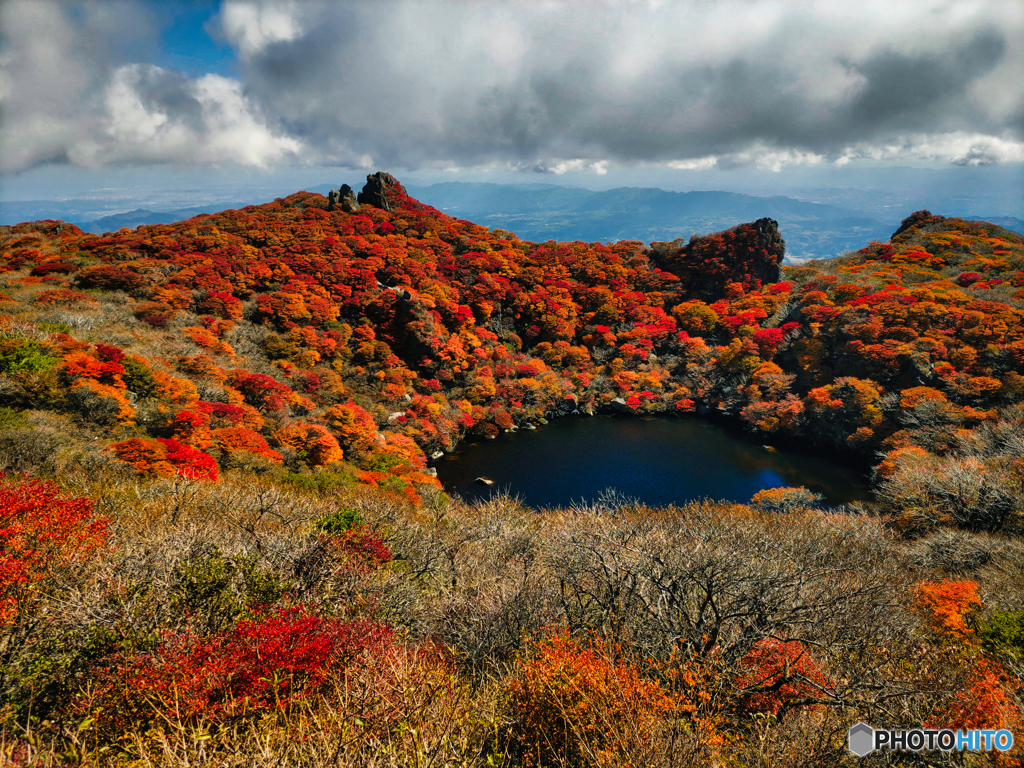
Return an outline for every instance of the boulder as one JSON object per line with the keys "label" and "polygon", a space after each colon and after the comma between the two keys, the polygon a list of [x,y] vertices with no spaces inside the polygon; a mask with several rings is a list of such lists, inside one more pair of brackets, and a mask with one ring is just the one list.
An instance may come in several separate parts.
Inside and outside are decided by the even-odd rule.
{"label": "boulder", "polygon": [[327,211],[329,212],[334,210],[338,202],[340,197],[339,192],[332,189],[328,194],[328,204]]}
{"label": "boulder", "polygon": [[477,484],[486,486],[490,486],[494,484],[494,481],[490,479],[482,477],[477,477],[473,482]]}
{"label": "boulder", "polygon": [[617,412],[629,412],[630,409],[625,399],[618,397],[613,399],[610,403],[611,408]]}
{"label": "boulder", "polygon": [[412,299],[412,295],[410,291],[406,288],[399,286],[388,288],[395,293],[398,298],[404,301],[408,301]]}
{"label": "boulder", "polygon": [[369,205],[389,211],[397,207],[398,199],[406,195],[404,188],[392,175],[384,172],[378,172],[367,176],[367,183],[359,194],[357,200],[360,205]]}
{"label": "boulder", "polygon": [[347,213],[354,213],[359,211],[360,207],[353,189],[347,184],[343,184],[338,193],[339,204],[342,210]]}

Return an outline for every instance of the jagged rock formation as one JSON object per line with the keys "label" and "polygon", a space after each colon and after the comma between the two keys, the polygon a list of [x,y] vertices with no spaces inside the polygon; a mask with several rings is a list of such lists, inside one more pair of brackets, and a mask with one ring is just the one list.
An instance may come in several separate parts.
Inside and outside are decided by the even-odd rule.
{"label": "jagged rock formation", "polygon": [[366,204],[389,211],[393,210],[397,204],[397,198],[407,196],[404,188],[391,174],[383,172],[367,175],[367,182],[357,199],[359,204]]}
{"label": "jagged rock formation", "polygon": [[681,239],[666,243],[653,243],[649,254],[654,265],[678,275],[689,288],[691,295],[706,299],[715,299],[724,296],[725,287],[732,283],[740,283],[746,290],[759,289],[762,285],[778,282],[781,277],[781,265],[785,252],[785,243],[779,232],[777,222],[768,217],[711,235],[692,237],[687,244]]}
{"label": "jagged rock formation", "polygon": [[343,184],[338,192],[340,205],[343,211],[347,213],[354,213],[359,211],[360,206],[354,191],[348,184]]}
{"label": "jagged rock formation", "polygon": [[339,207],[346,213],[351,213],[358,212],[360,207],[353,189],[347,184],[342,184],[339,190],[330,190],[328,194],[328,205],[326,210],[330,212]]}

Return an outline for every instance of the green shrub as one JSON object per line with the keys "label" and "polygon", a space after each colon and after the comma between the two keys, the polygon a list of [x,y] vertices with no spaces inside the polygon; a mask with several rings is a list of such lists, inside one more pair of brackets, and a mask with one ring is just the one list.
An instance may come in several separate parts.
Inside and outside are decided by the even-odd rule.
{"label": "green shrub", "polygon": [[39,322],[36,324],[39,329],[51,334],[62,333],[67,334],[71,334],[73,329],[70,325],[62,322]]}
{"label": "green shrub", "polygon": [[134,393],[138,398],[143,399],[154,397],[157,392],[157,383],[150,370],[144,363],[128,358],[121,362],[124,372],[122,378],[128,390]]}
{"label": "green shrub", "polygon": [[982,645],[987,651],[1018,659],[1024,659],[1024,612],[1000,611],[994,611],[990,618],[984,622],[980,630]]}
{"label": "green shrub", "polygon": [[365,468],[370,471],[374,472],[387,473],[392,469],[408,462],[403,457],[390,453],[379,453],[374,455],[365,462]]}
{"label": "green shrub", "polygon": [[170,592],[171,608],[182,618],[209,631],[217,631],[246,615],[252,608],[276,604],[291,585],[272,571],[260,570],[258,554],[228,558],[215,547],[205,553],[182,562],[175,569]]}
{"label": "green shrub", "polygon": [[6,338],[0,337],[0,372],[7,373],[27,372],[38,373],[47,371],[59,364],[60,359],[50,354],[47,346],[31,340],[7,336]]}
{"label": "green shrub", "polygon": [[338,512],[326,514],[312,523],[314,529],[331,535],[338,535],[350,530],[362,527],[364,523],[359,511],[348,508],[341,508]]}
{"label": "green shrub", "polygon": [[20,412],[14,409],[6,407],[0,407],[0,431],[25,427],[28,423]]}

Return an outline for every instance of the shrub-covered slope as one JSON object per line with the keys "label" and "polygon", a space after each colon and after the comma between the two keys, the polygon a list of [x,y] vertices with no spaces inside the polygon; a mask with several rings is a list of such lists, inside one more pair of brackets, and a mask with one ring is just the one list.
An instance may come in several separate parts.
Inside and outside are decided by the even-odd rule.
{"label": "shrub-covered slope", "polygon": [[187,464],[193,448],[229,465],[236,453],[325,467],[346,453],[364,471],[378,476],[403,463],[406,488],[423,484],[423,454],[450,449],[466,433],[486,436],[541,416],[610,406],[636,413],[713,410],[741,418],[753,430],[788,434],[862,452],[918,446],[942,453],[961,432],[989,421],[1024,393],[1022,237],[993,225],[914,214],[891,239],[835,261],[779,270],[784,247],[773,221],[767,219],[714,235],[666,244],[529,243],[446,216],[409,198],[391,176],[380,176],[388,200],[347,213],[318,195],[302,193],[269,204],[99,237],[62,223],[44,222],[3,228],[3,399],[8,406],[77,413],[111,438],[131,434],[136,442],[110,450],[137,467]]}
{"label": "shrub-covered slope", "polygon": [[[1023,239],[996,226],[914,213],[891,239],[836,260],[786,269],[781,234],[769,218],[683,243],[533,243],[449,217],[408,197],[395,179],[380,173],[360,196],[299,193],[273,203],[100,237],[57,221],[0,227],[0,470],[0,645],[0,755],[24,765],[834,765],[851,762],[843,736],[850,723],[1002,728],[1024,733],[1020,699],[1024,569],[1019,520],[1024,497]],[[765,490],[745,505],[703,503],[658,510],[612,497],[588,506],[537,513],[502,497],[474,507],[444,496],[426,463],[467,435],[487,437],[538,418],[604,408],[624,413],[721,413],[759,432],[856,452],[875,460],[876,501],[866,508],[823,511],[805,489]],[[935,765],[976,761],[934,754]]]}

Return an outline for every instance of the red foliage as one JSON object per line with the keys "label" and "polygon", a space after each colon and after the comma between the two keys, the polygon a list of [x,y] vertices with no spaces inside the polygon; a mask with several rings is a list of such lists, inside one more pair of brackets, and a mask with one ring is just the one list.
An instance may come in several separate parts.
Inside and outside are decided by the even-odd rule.
{"label": "red foliage", "polygon": [[185,478],[216,481],[218,477],[218,467],[216,461],[209,455],[191,446],[182,444],[172,439],[164,439],[158,438],[157,441],[166,449],[166,460],[175,468],[178,475]]}
{"label": "red foliage", "polygon": [[153,653],[114,656],[99,674],[99,682],[84,705],[97,709],[97,704],[107,703],[100,716],[111,719],[110,726],[128,725],[120,722],[123,711],[131,713],[133,702],[158,719],[163,715],[186,722],[199,718],[213,720],[266,709],[287,709],[300,700],[326,691],[343,679],[343,672],[367,654],[380,655],[394,652],[397,647],[390,626],[366,620],[349,621],[317,617],[301,606],[281,609],[256,619],[239,621],[234,627],[210,637],[200,637],[188,631],[167,632]]}
{"label": "red foliage", "polygon": [[109,539],[108,519],[95,517],[93,500],[68,497],[61,492],[55,483],[37,480],[15,480],[0,476],[0,628],[9,623],[54,584],[48,584],[89,558]]}
{"label": "red foliage", "polygon": [[[115,346],[101,343],[97,343],[94,347],[97,355],[102,361],[110,363],[119,363],[125,359],[126,355],[121,349]],[[119,373],[124,373],[122,369]]]}
{"label": "red foliage", "polygon": [[241,392],[247,403],[257,408],[269,411],[276,411],[283,410],[294,398],[294,394],[290,388],[278,382],[268,375],[236,371],[228,381],[231,386]]}
{"label": "red foliage", "polygon": [[182,444],[172,439],[162,439],[150,440],[137,437],[108,446],[118,460],[128,464],[141,473],[154,475],[171,475],[176,474],[187,478],[216,481],[218,477],[218,467],[216,461],[209,455],[191,446]]}
{"label": "red foliage", "polygon": [[141,275],[128,269],[109,265],[100,265],[93,267],[87,267],[79,272],[78,283],[84,287],[100,288],[110,290],[122,290],[130,292],[145,285],[146,281]]}
{"label": "red foliage", "polygon": [[753,336],[753,340],[763,352],[770,354],[775,352],[784,340],[785,334],[783,330],[779,328],[764,328],[755,332]]}
{"label": "red foliage", "polygon": [[368,525],[360,528],[349,530],[340,535],[333,538],[333,542],[344,556],[347,566],[359,570],[372,570],[391,561],[393,556],[390,550],[373,530]]}
{"label": "red foliage", "polygon": [[772,638],[766,638],[757,642],[740,663],[740,671],[734,681],[734,686],[740,693],[740,706],[745,711],[778,715],[785,708],[810,705],[822,697],[822,690],[830,688],[830,682],[803,644],[798,640],[782,641]]}
{"label": "red foliage", "polygon": [[973,663],[973,677],[969,686],[958,694],[952,707],[944,715],[939,722],[930,726],[962,730],[975,729],[1007,729],[1016,734],[1020,733],[1024,722],[1024,718],[1012,692],[1019,683],[1008,670],[992,659],[981,657]]}

